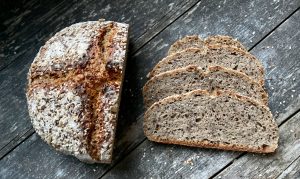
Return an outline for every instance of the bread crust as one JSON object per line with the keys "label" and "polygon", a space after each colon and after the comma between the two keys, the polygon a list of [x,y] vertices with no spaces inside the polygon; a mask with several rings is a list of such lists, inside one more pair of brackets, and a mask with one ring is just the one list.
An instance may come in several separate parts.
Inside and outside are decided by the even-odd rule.
{"label": "bread crust", "polygon": [[[32,123],[36,131],[46,142],[57,150],[69,155],[73,155],[84,162],[91,163],[110,163],[112,159],[112,155],[120,97],[121,86],[124,75],[124,67],[126,59],[126,55],[128,32],[128,24],[102,20],[78,23],[65,28],[53,36],[39,51],[30,68],[28,75],[28,88],[26,93],[28,104],[28,108]],[[43,104],[43,107],[38,106],[35,104]],[[64,134],[68,130],[68,135]],[[78,134],[80,138],[74,136]],[[65,106],[71,106],[66,109]]]}
{"label": "bread crust", "polygon": [[[173,138],[169,138],[165,140],[162,140],[157,137],[155,137],[152,135],[147,133],[146,127],[146,122],[144,122],[144,132],[147,138],[152,141],[165,143],[168,144],[176,144],[190,146],[195,147],[214,148],[228,150],[232,150],[252,152],[261,153],[269,153],[274,152],[277,147],[278,147],[278,136],[276,140],[276,145],[272,146],[258,148],[254,148],[250,146],[236,145],[221,143],[217,143],[219,144],[208,142],[210,141],[192,142],[186,141]],[[147,120],[148,117],[151,113],[153,108],[162,104],[168,104],[184,98],[188,98],[191,96],[198,95],[202,95],[209,96],[213,98],[221,96],[229,96],[243,102],[247,102],[264,109],[268,112],[271,117],[273,115],[272,114],[268,107],[256,101],[255,100],[245,96],[242,96],[231,91],[226,90],[222,91],[220,90],[216,90],[212,93],[207,92],[209,91],[203,90],[195,90],[190,92],[179,95],[173,95],[165,98],[159,101],[154,103],[151,107],[147,109],[144,116],[144,120]],[[272,121],[276,127],[278,132],[278,128],[275,121],[273,119]]]}

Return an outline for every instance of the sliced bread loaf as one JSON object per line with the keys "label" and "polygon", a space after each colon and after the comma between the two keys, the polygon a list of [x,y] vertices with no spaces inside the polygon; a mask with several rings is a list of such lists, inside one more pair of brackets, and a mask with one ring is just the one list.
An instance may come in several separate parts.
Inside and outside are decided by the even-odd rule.
{"label": "sliced bread loaf", "polygon": [[234,47],[247,51],[247,50],[240,42],[233,38],[229,36],[219,35],[215,35],[217,36],[209,36],[209,37],[204,40],[206,41],[204,41],[206,45],[210,46],[211,45],[220,45]]}
{"label": "sliced bread loaf", "polygon": [[192,65],[198,66],[205,70],[210,66],[221,66],[244,73],[262,85],[264,84],[264,71],[262,63],[256,58],[248,52],[234,48],[226,46],[214,45],[216,46],[208,46],[208,50],[205,54],[202,49],[196,48],[190,48],[180,52],[171,55],[166,57],[159,62],[148,75],[150,78],[163,72]]}
{"label": "sliced bread loaf", "polygon": [[228,91],[216,91],[210,94],[206,91],[199,90],[195,90],[181,95],[174,95],[163,99],[153,104],[146,112],[144,118],[144,132],[148,139],[152,141],[170,144],[176,144],[190,146],[212,148],[263,153],[267,153],[274,152],[278,145],[278,127],[272,117],[271,113],[267,107],[247,97],[241,96]]}
{"label": "sliced bread loaf", "polygon": [[179,52],[188,48],[200,48],[204,51],[206,50],[206,46],[204,42],[201,38],[200,36],[194,35],[192,36],[187,36],[183,38],[178,40],[174,43],[171,46],[168,52],[168,55],[178,52]]}
{"label": "sliced bread loaf", "polygon": [[146,108],[150,107],[153,103],[159,100],[171,95],[184,93],[194,90],[199,89],[211,91],[217,89],[234,91],[239,94],[250,97],[266,105],[268,101],[268,95],[261,86],[246,75],[242,73],[232,70],[217,66],[213,67],[209,67],[207,71],[204,71],[200,68],[196,66],[188,66],[186,67],[177,69],[165,72],[151,78],[145,85],[143,89],[144,102]]}

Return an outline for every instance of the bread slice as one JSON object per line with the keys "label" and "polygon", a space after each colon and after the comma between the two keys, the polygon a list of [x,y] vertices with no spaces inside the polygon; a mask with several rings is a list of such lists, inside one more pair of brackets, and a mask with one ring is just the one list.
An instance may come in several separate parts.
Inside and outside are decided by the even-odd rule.
{"label": "bread slice", "polygon": [[247,51],[247,49],[237,40],[229,36],[219,35],[215,35],[217,36],[210,36],[204,40],[205,44],[209,46],[214,45],[220,45],[233,47],[238,48],[242,50]]}
{"label": "bread slice", "polygon": [[204,71],[200,68],[196,66],[188,66],[183,68],[173,70],[162,73],[150,79],[145,85],[143,89],[144,102],[146,108],[150,107],[153,103],[168,96],[176,94],[180,94],[186,92],[198,89],[206,90],[211,91],[215,89],[228,90],[234,91],[239,94],[250,97],[264,104],[268,104],[268,96],[264,89],[261,86],[246,75],[242,73],[232,70],[217,66],[213,67],[209,67],[207,71]]}
{"label": "bread slice", "polygon": [[148,75],[150,78],[163,72],[169,71],[178,68],[187,67],[185,66],[193,65],[198,66],[205,70],[210,66],[221,66],[244,73],[257,82],[262,85],[264,84],[264,71],[262,63],[256,58],[248,52],[243,51],[236,48],[225,46],[227,47],[217,45],[213,46],[208,46],[208,50],[205,54],[202,49],[196,48],[190,48],[180,52],[171,55],[166,57],[159,62]]}
{"label": "bread slice", "polygon": [[278,128],[269,109],[265,106],[247,97],[238,95],[229,91],[216,91],[212,94],[202,90],[195,90],[181,95],[174,95],[163,99],[153,104],[146,112],[144,118],[144,132],[149,140],[169,144],[175,144],[198,147],[213,148],[229,150],[244,151],[263,153],[267,153],[274,152],[278,145]]}
{"label": "bread slice", "polygon": [[174,43],[171,46],[168,52],[168,55],[170,55],[174,53],[182,51],[188,48],[199,48],[203,50],[204,51],[206,51],[206,47],[207,48],[204,42],[201,38],[201,37],[197,35],[192,35],[194,36],[187,36],[183,38],[178,40]]}

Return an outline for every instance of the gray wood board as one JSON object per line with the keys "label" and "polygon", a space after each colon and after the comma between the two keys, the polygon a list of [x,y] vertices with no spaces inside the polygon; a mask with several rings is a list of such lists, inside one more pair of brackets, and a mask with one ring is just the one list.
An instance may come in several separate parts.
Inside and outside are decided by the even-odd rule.
{"label": "gray wood board", "polygon": [[[292,114],[299,110],[299,105],[300,99],[299,92],[300,84],[298,79],[300,79],[298,58],[300,54],[298,50],[300,46],[299,40],[300,36],[298,29],[299,29],[299,11],[298,11],[252,50],[251,52],[256,56],[262,60],[266,68],[266,86],[270,96],[270,107],[279,124]],[[117,165],[117,167],[110,171],[107,176],[112,178],[124,175],[130,176],[141,177],[156,175],[160,175],[163,177],[171,175],[176,169],[181,171],[177,172],[178,176],[182,175],[188,177],[195,174],[196,177],[209,177],[218,172],[220,168],[230,164],[240,154],[232,154],[232,156],[228,157],[230,154],[226,152],[215,152],[214,154],[216,158],[223,158],[227,160],[213,160],[208,156],[200,159],[199,163],[205,163],[205,167],[202,165],[197,166],[198,168],[194,170],[189,168],[189,166],[182,169],[182,165],[175,166],[171,162],[177,158],[177,156],[185,156],[182,158],[187,158],[187,156],[194,156],[193,152],[189,152],[189,149],[183,152],[181,147],[174,148],[173,153],[174,157],[155,159],[156,155],[148,152],[150,147],[154,146],[156,147],[161,145],[157,144],[153,144],[147,141],[140,145],[132,154],[123,161]],[[173,24],[167,29],[154,39],[153,43],[157,42],[159,43],[152,45],[148,44],[154,48],[146,49],[142,53],[146,55],[158,48],[164,46],[164,43],[169,43],[167,34],[169,29],[176,23],[180,23],[181,19]],[[245,37],[250,36],[249,40],[244,42],[249,48],[257,42],[255,41],[251,42],[251,34],[261,35],[260,33],[248,31],[245,35]],[[141,161],[143,155],[148,156],[144,161],[148,159],[153,162],[146,163],[140,167],[138,165]],[[235,30],[229,34],[236,36],[235,34],[243,35],[239,34],[246,31],[235,31]],[[135,159],[136,165],[129,166],[128,164],[131,160]],[[158,163],[166,162],[167,166],[158,165]],[[221,25],[215,29],[224,29]],[[139,171],[135,172],[136,168],[142,169]],[[213,30],[209,29],[209,32],[214,32]],[[163,47],[165,53],[167,49]],[[152,58],[154,59],[158,59],[162,57]],[[260,19],[258,18],[251,17],[254,19]],[[146,68],[144,67],[140,67],[139,69]],[[299,7],[298,3],[295,7]],[[170,171],[168,167],[172,167]],[[132,176],[129,171],[132,171]],[[195,15],[197,14],[195,10]],[[253,37],[254,39],[258,37]],[[140,152],[145,150],[145,152]]]}
{"label": "gray wood board", "polygon": [[[128,0],[118,6],[116,1],[109,3],[111,1],[102,1],[90,6],[85,5],[93,3],[88,1],[84,1],[75,4],[71,7],[62,3],[57,6],[39,17],[36,11],[31,12],[36,15],[36,21],[32,21],[32,16],[28,15],[31,20],[27,22],[25,17],[26,28],[22,31],[17,31],[22,21],[17,24],[9,24],[12,26],[7,29],[7,40],[14,39],[15,43],[9,44],[7,48],[12,48],[19,45],[23,52],[17,53],[18,56],[10,66],[0,71],[0,92],[1,96],[0,103],[0,131],[2,131],[0,135],[1,139],[0,144],[0,158],[13,146],[17,145],[19,141],[18,138],[30,135],[27,131],[31,129],[26,103],[25,95],[26,81],[26,76],[29,66],[41,45],[53,34],[64,27],[79,21],[96,20],[101,17],[112,20],[126,22],[131,25],[130,38],[130,42],[137,40],[142,35],[147,33],[151,34],[161,29],[151,29],[152,33],[146,30],[158,23],[163,27],[168,25],[169,21],[174,20],[178,16],[196,3],[197,1],[193,0],[183,3],[180,1],[159,1],[137,2]],[[14,59],[9,55],[4,58],[7,62]],[[154,13],[155,6],[161,7]],[[23,42],[17,42],[19,37]],[[169,18],[164,16],[165,12]],[[29,33],[31,28],[33,32]],[[144,39],[145,42],[150,39]],[[140,40],[140,45],[143,45]],[[38,33],[34,35],[31,33]]]}
{"label": "gray wood board", "polygon": [[[284,3],[280,2],[272,2],[272,4],[261,1],[245,2],[239,1],[231,2],[223,1],[217,2],[201,1],[196,7],[192,9],[158,35],[133,56],[128,59],[127,73],[125,81],[120,117],[117,136],[117,147],[114,153],[118,156],[123,156],[134,148],[138,144],[143,141],[144,137],[142,130],[142,117],[143,107],[140,89],[146,81],[145,76],[150,70],[165,54],[169,45],[178,38],[188,34],[199,34],[205,37],[211,34],[226,34],[238,37],[247,47],[251,47],[267,34],[292,12],[298,7],[300,2],[296,1],[292,1]],[[20,177],[25,176],[31,176],[35,175],[39,172],[44,173],[44,176],[53,176],[53,172],[58,170],[62,170],[70,173],[67,160],[73,160],[73,158],[61,155],[59,155],[42,142],[39,138],[34,139],[36,148],[34,149],[22,144],[4,158],[2,165],[7,173],[16,172]],[[207,169],[211,168],[219,159],[226,164],[240,153],[220,151],[209,154],[211,150],[186,148],[177,146],[166,146],[145,141],[141,146],[144,146],[149,143],[154,146],[152,152],[157,147],[165,148],[173,147],[173,156],[178,155],[174,151],[180,152],[179,147],[183,150],[195,151],[195,155],[211,156],[216,159],[210,162],[204,160],[202,166]],[[80,166],[80,162],[74,159],[77,167],[71,170],[79,170],[83,172],[82,177],[94,176],[87,171],[97,166],[95,175],[100,176],[108,168],[104,165],[85,165]],[[47,172],[44,166],[40,166],[39,161],[46,161],[49,159],[43,157],[43,153],[36,155],[39,151],[43,151],[52,156],[48,164],[59,166],[51,173]],[[31,167],[19,167],[21,172],[8,167],[7,164],[12,165],[17,165],[25,161],[24,156],[31,159]],[[126,162],[122,162],[117,169],[114,169],[108,174],[113,175],[116,170],[122,170],[122,167],[128,166]],[[186,156],[187,163],[189,168],[191,162],[185,153],[180,156]],[[152,167],[156,164],[153,161],[154,156],[148,159],[153,162],[147,166]],[[210,169],[207,176],[211,176],[215,171]],[[158,171],[168,170],[166,168],[157,168]],[[131,166],[130,170],[135,170],[138,166]],[[62,161],[66,161],[63,166],[58,164]],[[150,174],[145,167],[143,171],[147,174]],[[135,163],[140,163],[142,162],[134,158]],[[228,18],[224,21],[221,20],[223,16]],[[216,171],[220,169],[221,165],[216,167]],[[33,140],[35,133],[28,141]],[[201,158],[209,160],[209,157],[201,157]],[[170,162],[175,158],[167,158],[171,161],[165,161]],[[225,157],[224,161],[219,157]],[[174,169],[179,166],[174,165]],[[134,151],[132,155],[137,154]],[[141,150],[140,146],[137,150]],[[26,151],[33,151],[29,153]]]}

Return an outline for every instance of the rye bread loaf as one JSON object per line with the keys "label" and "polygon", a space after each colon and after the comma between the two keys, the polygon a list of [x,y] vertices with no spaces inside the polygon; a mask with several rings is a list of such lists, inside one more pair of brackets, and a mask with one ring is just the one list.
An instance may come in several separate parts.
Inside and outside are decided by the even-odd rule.
{"label": "rye bread loaf", "polygon": [[223,35],[219,35],[211,36],[207,37],[204,41],[200,36],[196,35],[191,35],[193,36],[187,36],[174,42],[171,46],[168,52],[168,55],[170,55],[174,53],[182,51],[188,48],[202,48],[204,51],[207,50],[207,46],[216,45],[228,46],[238,48],[242,50],[247,51],[247,49],[237,40],[232,37]]}
{"label": "rye bread loaf", "polygon": [[210,93],[200,90],[195,90],[190,92],[179,95],[170,96],[155,103],[146,111],[144,118],[144,132],[149,140],[169,144],[175,144],[198,147],[215,148],[219,149],[267,153],[274,152],[278,145],[278,127],[272,117],[271,113],[267,107],[247,97],[241,96],[228,91],[214,91],[214,93]]}
{"label": "rye bread loaf", "polygon": [[242,73],[222,67],[217,66],[213,67],[209,67],[207,71],[204,71],[200,68],[196,66],[187,66],[187,67],[176,69],[161,73],[155,76],[148,81],[145,85],[143,89],[144,104],[146,108],[150,107],[153,103],[171,95],[183,93],[198,89],[212,91],[216,89],[226,90],[230,90],[235,92],[241,95],[250,97],[254,99],[263,104],[267,105],[268,101],[268,95],[261,86],[246,75]]}
{"label": "rye bread loaf", "polygon": [[232,37],[223,35],[216,35],[214,36],[210,36],[205,39],[205,41],[204,41],[207,46],[216,45],[228,46],[238,48],[242,50],[247,51],[247,49],[237,40]]}
{"label": "rye bread loaf", "polygon": [[199,48],[203,50],[205,53],[206,49],[206,45],[204,41],[205,40],[202,40],[200,36],[194,35],[190,36],[187,36],[183,38],[178,40],[172,44],[168,52],[168,55],[170,55],[174,53],[182,51],[188,48]]}
{"label": "rye bread loaf", "polygon": [[28,82],[27,97],[29,113],[33,127],[42,139],[59,151],[76,157],[82,161],[90,163],[110,163],[112,159],[113,146],[115,133],[122,80],[124,74],[128,33],[128,25],[126,24],[109,21],[100,20],[78,23],[67,27],[58,32],[41,47],[30,68],[28,75]]}
{"label": "rye bread loaf", "polygon": [[180,52],[173,54],[162,59],[153,69],[148,75],[150,78],[163,72],[169,71],[174,69],[179,68],[185,67],[191,65],[198,66],[205,70],[210,66],[221,66],[244,73],[257,82],[262,85],[264,84],[264,71],[262,63],[256,58],[248,52],[235,48],[227,46],[217,45],[212,46],[208,46],[208,49],[206,53],[201,49],[197,48],[190,48]]}

